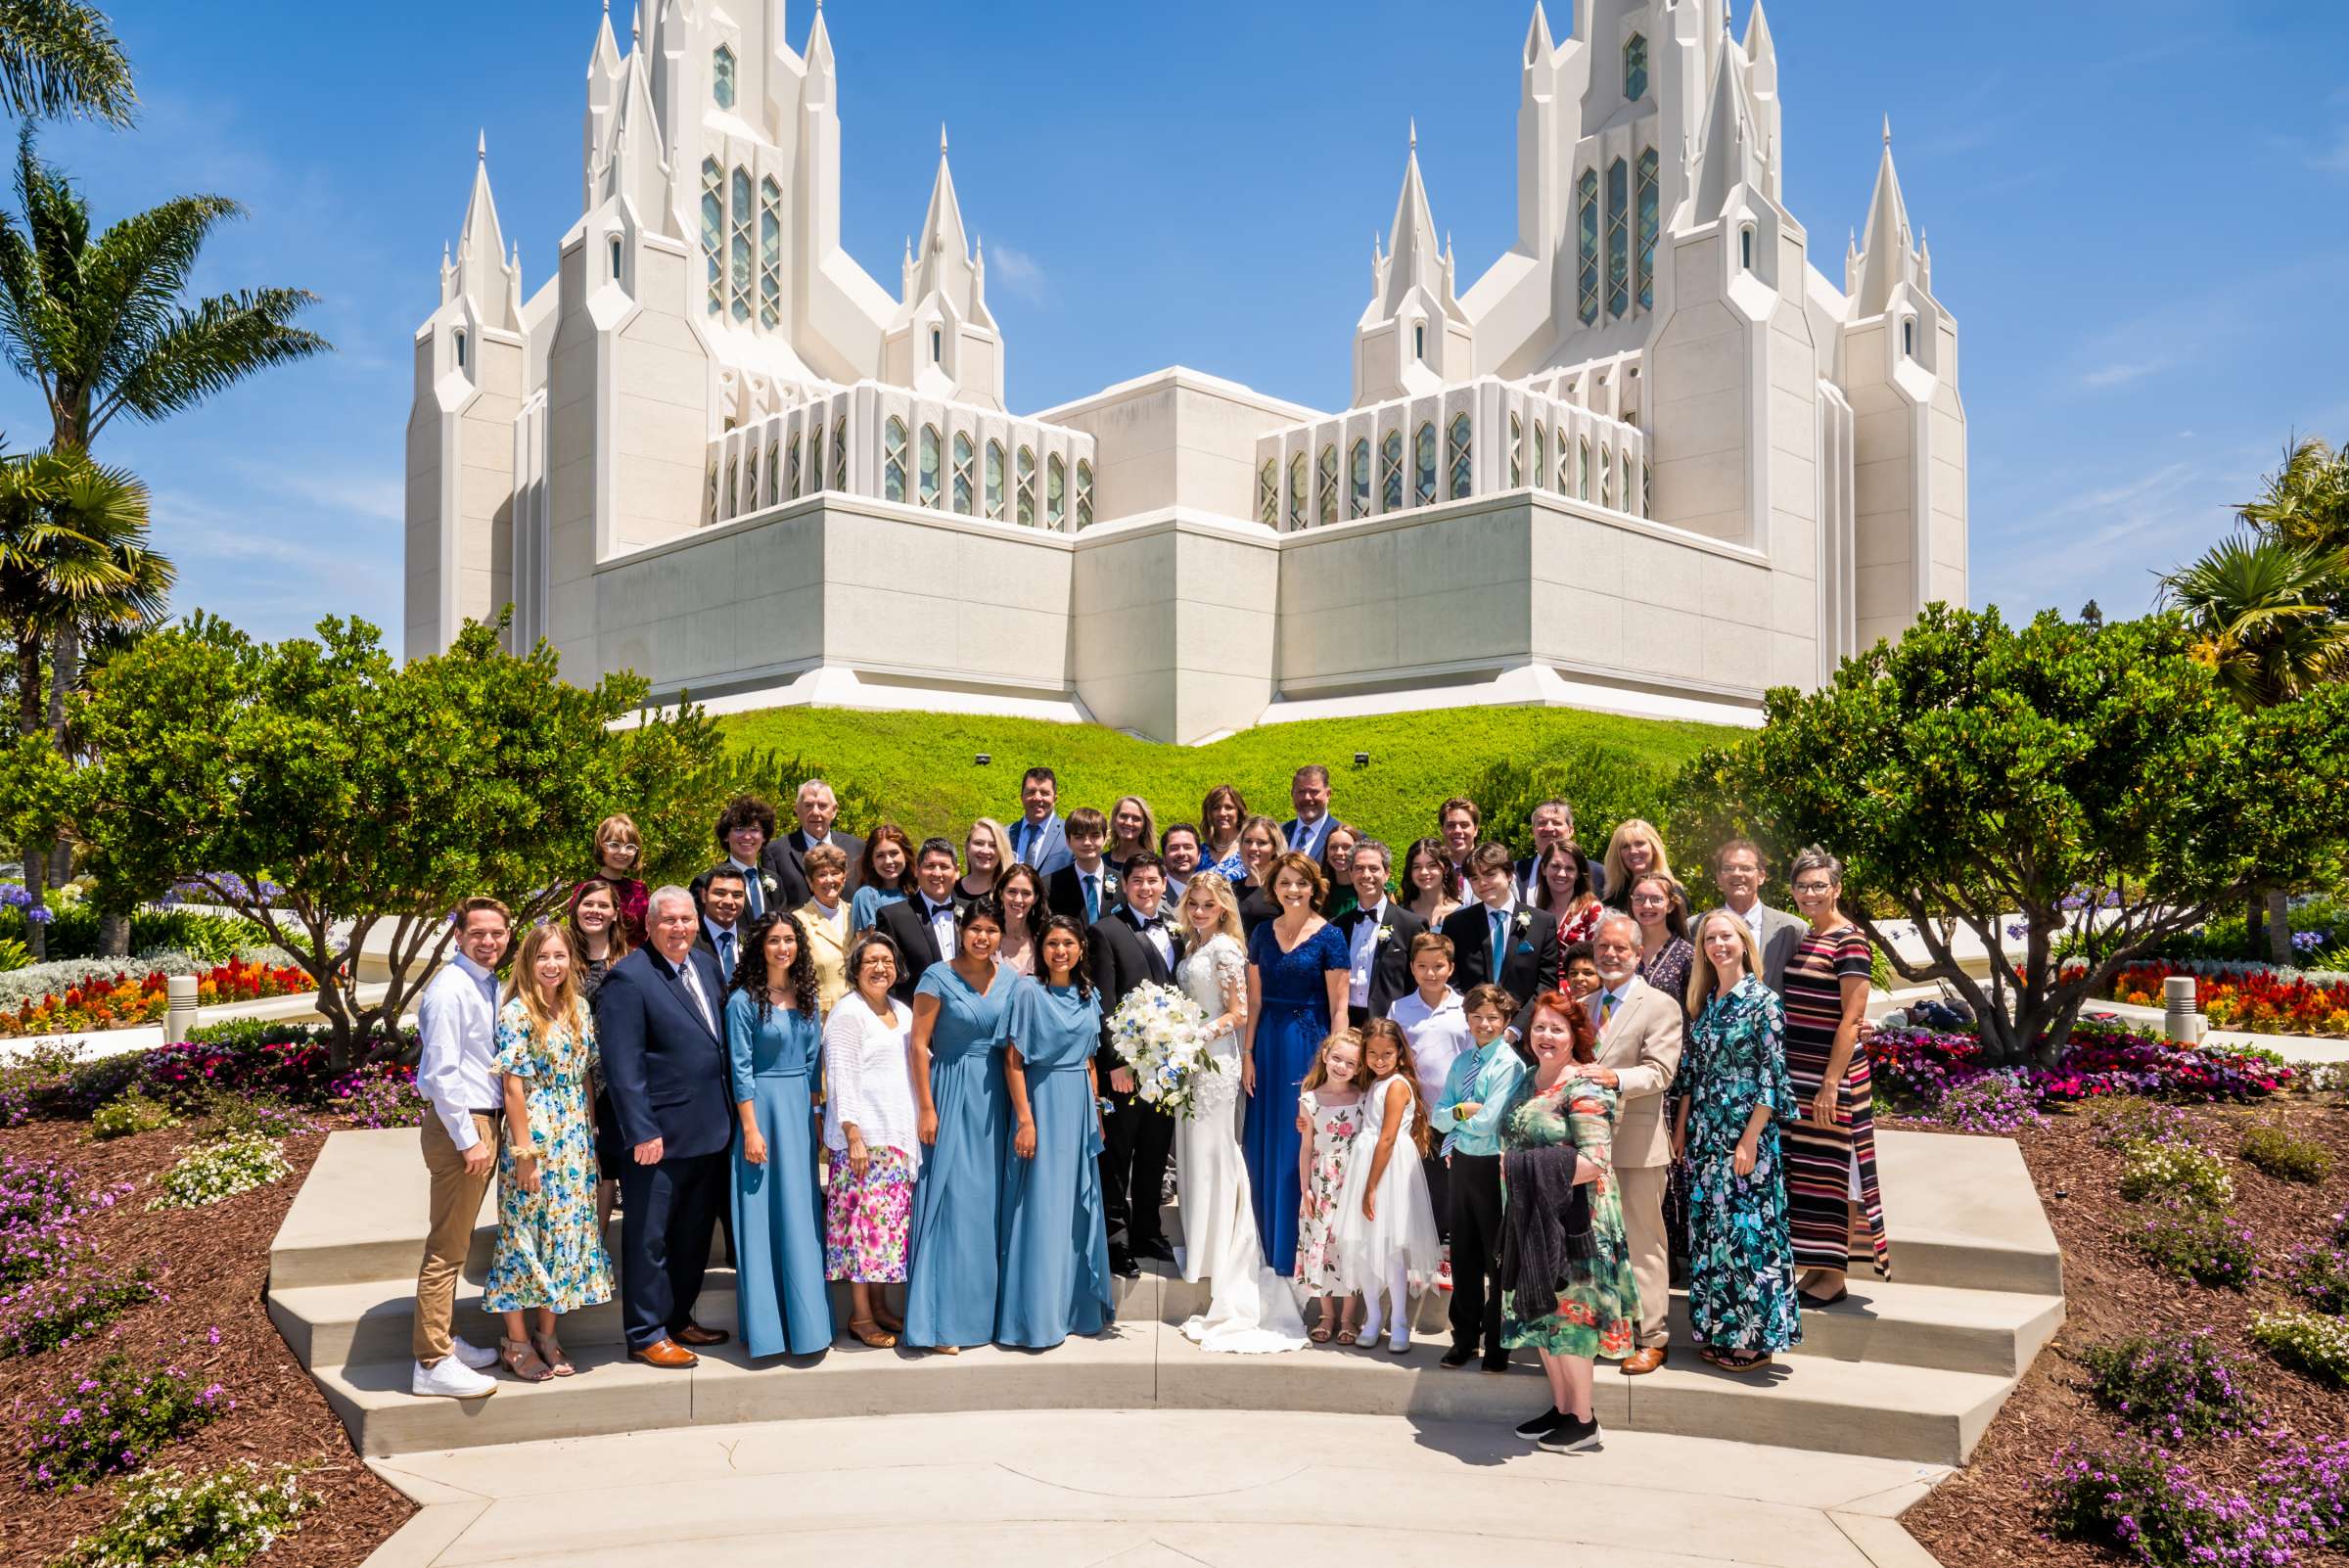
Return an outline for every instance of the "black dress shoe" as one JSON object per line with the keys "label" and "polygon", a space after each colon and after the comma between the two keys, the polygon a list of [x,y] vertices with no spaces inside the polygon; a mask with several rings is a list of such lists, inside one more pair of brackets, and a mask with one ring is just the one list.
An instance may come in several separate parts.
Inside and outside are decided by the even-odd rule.
{"label": "black dress shoe", "polygon": [[1174,1252],[1172,1244],[1162,1236],[1153,1238],[1138,1245],[1134,1250],[1138,1256],[1164,1262],[1174,1262]]}
{"label": "black dress shoe", "polygon": [[1123,1278],[1134,1278],[1139,1276],[1140,1270],[1138,1265],[1130,1252],[1121,1249],[1113,1249],[1110,1258],[1110,1265],[1112,1272]]}
{"label": "black dress shoe", "polygon": [[1452,1348],[1446,1352],[1438,1363],[1445,1369],[1461,1369],[1477,1359],[1477,1353],[1473,1347],[1455,1344]]}

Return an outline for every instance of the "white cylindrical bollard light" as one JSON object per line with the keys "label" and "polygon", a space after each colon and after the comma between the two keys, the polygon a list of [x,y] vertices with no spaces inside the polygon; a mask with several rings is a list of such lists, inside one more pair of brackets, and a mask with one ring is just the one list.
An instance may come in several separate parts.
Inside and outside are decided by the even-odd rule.
{"label": "white cylindrical bollard light", "polygon": [[165,1043],[184,1041],[198,1021],[198,978],[192,975],[167,977],[167,1010],[164,1028]]}
{"label": "white cylindrical bollard light", "polygon": [[2165,1033],[2169,1038],[2189,1044],[2198,1044],[2202,1038],[2204,1020],[2196,1009],[2196,980],[2192,975],[2167,977],[2164,981]]}

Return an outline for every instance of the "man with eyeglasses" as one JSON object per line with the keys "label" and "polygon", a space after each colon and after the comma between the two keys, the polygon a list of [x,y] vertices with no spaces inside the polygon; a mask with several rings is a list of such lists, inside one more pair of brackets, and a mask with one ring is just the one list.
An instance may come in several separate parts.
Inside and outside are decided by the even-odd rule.
{"label": "man with eyeglasses", "polygon": [[1715,881],[1727,906],[1746,921],[1762,958],[1761,978],[1770,991],[1782,996],[1784,972],[1809,927],[1799,916],[1770,907],[1761,900],[1760,892],[1766,879],[1761,848],[1751,839],[1737,838],[1723,844],[1714,858]]}
{"label": "man with eyeglasses", "polygon": [[1681,1001],[1650,986],[1636,974],[1642,945],[1640,928],[1628,914],[1610,913],[1601,920],[1591,944],[1601,985],[1585,1004],[1599,1034],[1596,1060],[1577,1070],[1582,1076],[1617,1090],[1620,1105],[1612,1154],[1633,1267],[1640,1300],[1636,1350],[1621,1364],[1624,1375],[1644,1375],[1666,1364],[1669,1341],[1669,1237],[1663,1213],[1672,1155],[1662,1108],[1684,1047]]}

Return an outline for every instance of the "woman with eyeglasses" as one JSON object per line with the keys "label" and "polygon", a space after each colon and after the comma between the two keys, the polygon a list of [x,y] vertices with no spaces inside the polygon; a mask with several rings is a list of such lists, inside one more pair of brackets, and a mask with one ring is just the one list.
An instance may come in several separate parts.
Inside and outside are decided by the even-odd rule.
{"label": "woman with eyeglasses", "polygon": [[594,835],[595,875],[613,886],[621,919],[627,931],[629,947],[644,946],[646,940],[646,915],[650,890],[639,875],[642,857],[641,834],[631,818],[622,812],[603,818]]}

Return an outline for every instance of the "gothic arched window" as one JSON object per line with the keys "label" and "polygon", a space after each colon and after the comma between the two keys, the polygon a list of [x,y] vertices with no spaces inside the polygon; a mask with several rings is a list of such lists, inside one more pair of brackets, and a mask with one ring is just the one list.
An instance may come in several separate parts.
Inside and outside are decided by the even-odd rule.
{"label": "gothic arched window", "polygon": [[1548,427],[1538,418],[1533,426],[1532,448],[1534,484],[1545,488],[1549,484],[1548,459]]}
{"label": "gothic arched window", "polygon": [[1076,466],[1075,526],[1081,530],[1090,526],[1094,520],[1093,472],[1090,462],[1080,459]]}
{"label": "gothic arched window", "polygon": [[1627,40],[1624,47],[1624,94],[1627,100],[1635,102],[1645,97],[1649,87],[1648,47],[1644,35],[1635,32]]}
{"label": "gothic arched window", "polygon": [[1640,309],[1651,309],[1653,305],[1654,263],[1659,234],[1659,161],[1656,149],[1649,148],[1641,152],[1636,167],[1635,210],[1637,227],[1635,260],[1636,296]]}
{"label": "gothic arched window", "polygon": [[953,467],[951,506],[954,513],[968,516],[973,510],[975,493],[974,471],[975,449],[969,434],[957,431],[952,441]]}
{"label": "gothic arched window", "polygon": [[1005,451],[1000,441],[990,439],[987,442],[984,476],[984,497],[985,515],[990,519],[999,520],[1004,516]]}
{"label": "gothic arched window", "polygon": [[1614,503],[1613,463],[1611,455],[1607,448],[1602,444],[1598,452],[1599,476],[1599,504],[1603,507],[1612,508]]}
{"label": "gothic arched window", "polygon": [[[1574,494],[1570,471],[1571,456],[1570,444],[1565,428],[1561,423],[1556,429],[1556,449],[1557,459],[1556,489],[1561,494]],[[1587,485],[1584,492],[1587,499]]]}
{"label": "gothic arched window", "polygon": [[1619,157],[1610,164],[1607,177],[1607,251],[1608,315],[1619,318],[1628,312],[1631,299],[1629,249],[1630,218],[1629,206],[1629,164]]}
{"label": "gothic arched window", "polygon": [[832,456],[832,482],[834,486],[845,491],[850,487],[848,458],[848,418],[843,414],[836,420],[833,430]]}
{"label": "gothic arched window", "polygon": [[1577,188],[1578,271],[1578,319],[1586,326],[1595,324],[1598,318],[1600,294],[1599,289],[1600,276],[1598,254],[1599,229],[1598,177],[1595,169],[1586,169],[1579,178]]}
{"label": "gothic arched window", "polygon": [[919,499],[922,506],[934,508],[939,507],[941,495],[941,436],[936,425],[925,424],[920,431],[918,455]]}
{"label": "gothic arched window", "polygon": [[1380,471],[1381,512],[1401,511],[1404,503],[1404,440],[1400,430],[1389,430],[1382,438],[1380,448]]}
{"label": "gothic arched window", "polygon": [[746,323],[751,319],[754,271],[752,236],[753,210],[751,178],[746,168],[738,166],[733,173],[731,185],[732,202],[730,254],[731,259],[731,315],[736,322]]}
{"label": "gothic arched window", "polygon": [[1260,468],[1257,500],[1259,521],[1267,527],[1277,527],[1279,519],[1279,500],[1277,460],[1267,458]]}
{"label": "gothic arched window", "polygon": [[808,475],[806,489],[808,493],[820,492],[825,488],[824,476],[824,430],[820,415],[809,421],[808,439]]}
{"label": "gothic arched window", "polygon": [[1060,531],[1066,519],[1066,466],[1063,458],[1056,454],[1048,458],[1046,467],[1045,513],[1047,528]]}
{"label": "gothic arched window", "polygon": [[895,502],[903,502],[906,491],[906,459],[907,430],[902,420],[893,416],[887,422],[885,429],[884,478],[884,499]]}
{"label": "gothic arched window", "polygon": [[1752,270],[1754,264],[1755,231],[1751,223],[1741,227],[1739,232],[1741,268],[1748,271]]}
{"label": "gothic arched window", "polygon": [[1337,521],[1339,479],[1337,448],[1334,443],[1322,446],[1316,464],[1317,494],[1316,517],[1319,524],[1328,525]]}
{"label": "gothic arched window", "polygon": [[1367,438],[1359,438],[1352,445],[1350,457],[1350,487],[1349,518],[1359,518],[1367,515],[1370,509],[1371,487],[1370,446]]}
{"label": "gothic arched window", "polygon": [[1913,358],[1915,354],[1915,321],[1913,317],[1906,317],[1902,323],[1903,356]]}
{"label": "gothic arched window", "polygon": [[1036,461],[1032,449],[1023,445],[1018,450],[1016,460],[1016,490],[1015,519],[1020,526],[1034,527],[1036,520]]}
{"label": "gothic arched window", "polygon": [[760,323],[763,327],[771,330],[779,326],[781,247],[780,227],[781,194],[779,184],[770,175],[760,180]]}
{"label": "gothic arched window", "polygon": [[1415,474],[1414,491],[1415,505],[1430,505],[1438,495],[1438,439],[1435,424],[1431,421],[1421,423],[1414,439]]}
{"label": "gothic arched window", "polygon": [[1470,495],[1472,476],[1472,423],[1468,414],[1462,411],[1453,417],[1449,430],[1448,453],[1450,472],[1450,495],[1452,500],[1463,499]]}
{"label": "gothic arched window", "polygon": [[[782,478],[779,467],[780,462],[779,441],[771,437],[767,450],[765,469],[768,491],[767,500],[770,505],[784,498],[781,492]],[[796,437],[794,443],[796,452]]]}
{"label": "gothic arched window", "polygon": [[1302,530],[1305,526],[1308,507],[1308,459],[1306,453],[1301,450],[1293,455],[1289,465],[1287,517],[1289,530]]}
{"label": "gothic arched window", "polygon": [[721,44],[714,49],[713,57],[713,97],[717,109],[731,111],[736,102],[736,58],[728,46]]}
{"label": "gothic arched window", "polygon": [[796,434],[791,438],[788,447],[788,461],[786,499],[798,499],[802,493],[803,473],[802,454],[802,438]]}
{"label": "gothic arched window", "polygon": [[714,316],[721,314],[724,302],[724,277],[721,256],[725,228],[724,200],[724,174],[721,166],[714,159],[706,158],[702,163],[701,239],[707,273],[707,312]]}
{"label": "gothic arched window", "polygon": [[1579,475],[1576,494],[1580,500],[1590,500],[1591,457],[1589,440],[1586,438],[1579,442]]}
{"label": "gothic arched window", "polygon": [[1523,424],[1520,416],[1512,413],[1510,417],[1508,451],[1508,487],[1515,488],[1523,483]]}

